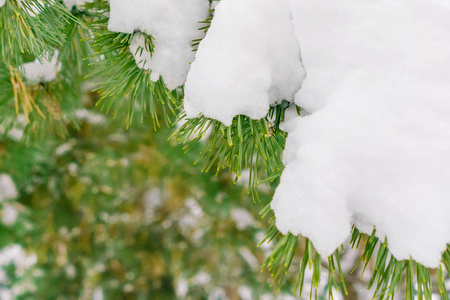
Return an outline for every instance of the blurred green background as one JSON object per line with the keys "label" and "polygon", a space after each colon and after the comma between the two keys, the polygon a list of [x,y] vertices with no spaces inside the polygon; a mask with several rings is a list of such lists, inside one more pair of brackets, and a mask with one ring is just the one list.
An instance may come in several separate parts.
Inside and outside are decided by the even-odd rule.
{"label": "blurred green background", "polygon": [[[259,217],[259,212],[270,200],[272,191],[267,188],[260,191],[261,203],[254,203],[247,191],[245,178],[234,184],[234,177],[226,171],[218,174],[201,172],[202,166],[193,164],[198,154],[198,148],[187,153],[173,140],[169,139],[175,129],[163,128],[155,132],[151,123],[135,124],[130,130],[124,130],[122,121],[89,109],[82,109],[75,112],[80,124],[80,130],[71,130],[65,139],[46,137],[45,142],[29,144],[18,140],[23,135],[20,122],[16,122],[13,129],[0,139],[0,173],[3,177],[3,192],[8,188],[7,178],[11,178],[18,192],[17,197],[5,196],[1,199],[0,246],[3,250],[0,256],[0,299],[246,299],[275,299],[276,291],[270,287],[270,274],[259,270],[270,249],[270,245],[257,247],[268,224]],[[282,289],[289,291],[292,286],[285,284]]]}

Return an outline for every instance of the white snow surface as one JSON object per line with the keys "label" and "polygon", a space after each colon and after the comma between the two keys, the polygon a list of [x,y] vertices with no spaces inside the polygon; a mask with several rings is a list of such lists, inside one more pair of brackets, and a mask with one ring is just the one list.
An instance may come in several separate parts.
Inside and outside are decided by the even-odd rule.
{"label": "white snow surface", "polygon": [[161,75],[168,89],[173,89],[184,84],[190,65],[194,58],[195,53],[193,52],[192,41],[204,37],[204,32],[198,29],[203,26],[200,22],[205,20],[208,16],[209,6],[209,0],[110,0],[110,17],[108,29],[115,32],[132,33],[137,30],[144,32],[150,35],[154,38],[154,52],[151,59],[145,67],[152,70],[151,77],[151,81],[157,81]]}
{"label": "white snow surface", "polygon": [[283,160],[286,166],[272,203],[280,232],[304,235],[310,238],[317,250],[324,256],[328,256],[347,239],[354,223],[368,233],[374,225],[381,240],[387,237],[390,251],[398,259],[412,258],[428,267],[437,267],[450,237],[450,122],[450,2],[442,0],[380,0],[374,1],[362,0],[292,0],[293,15],[307,76],[295,101],[312,114],[287,121],[284,127],[289,134]]}
{"label": "white snow surface", "polygon": [[184,108],[188,117],[192,118],[202,114],[207,117],[221,121],[226,125],[230,125],[234,116],[243,114],[255,119],[263,118],[267,113],[270,105],[284,99],[292,101],[302,82],[304,74],[300,56],[300,49],[295,34],[291,18],[290,6],[287,0],[222,0],[215,8],[215,14],[210,28],[206,36],[200,43],[195,60],[192,64],[185,86]]}
{"label": "white snow surface", "polygon": [[54,51],[56,52],[50,58],[50,54],[45,54],[43,63],[41,64],[37,58],[34,61],[23,64],[23,68],[25,73],[26,78],[30,81],[35,82],[49,82],[56,79],[57,73],[61,70],[61,65],[58,61],[58,51]]}
{"label": "white snow surface", "polygon": [[73,6],[80,5],[84,5],[86,3],[91,3],[94,1],[92,0],[64,0],[63,2],[65,6],[69,9],[72,9]]}

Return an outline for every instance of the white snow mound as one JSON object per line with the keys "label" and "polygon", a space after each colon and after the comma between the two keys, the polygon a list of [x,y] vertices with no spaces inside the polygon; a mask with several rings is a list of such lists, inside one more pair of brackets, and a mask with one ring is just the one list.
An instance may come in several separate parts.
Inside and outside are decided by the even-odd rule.
{"label": "white snow mound", "polygon": [[184,84],[190,65],[194,58],[194,54],[192,45],[192,41],[204,37],[204,32],[199,30],[203,25],[199,23],[207,18],[209,9],[209,0],[203,0],[110,0],[110,17],[108,29],[115,32],[132,33],[136,30],[144,32],[150,35],[154,38],[154,52],[151,60],[145,66],[145,68],[151,70],[151,80],[156,82],[161,76],[169,89],[174,89]]}
{"label": "white snow mound", "polygon": [[388,239],[389,248],[396,259],[414,259],[428,267],[437,267],[450,237],[450,114],[450,3],[442,0],[410,0],[406,1],[388,0],[324,0],[318,1],[292,0],[294,18],[302,51],[302,58],[308,75],[295,101],[308,110],[312,115],[291,120],[284,126],[289,134],[284,155],[285,170],[272,202],[277,221],[277,227],[284,233],[301,234],[310,238],[321,255],[328,256],[347,239],[354,223],[367,233],[375,225],[379,237]]}
{"label": "white snow mound", "polygon": [[206,36],[201,42],[187,79],[185,87],[184,108],[188,117],[193,118],[200,114],[220,121],[226,125],[230,125],[234,116],[242,114],[257,119],[265,117],[271,104],[284,99],[292,101],[301,84],[304,77],[304,72],[300,56],[300,49],[295,34],[291,18],[290,6],[286,0],[222,0],[216,7],[211,26]]}

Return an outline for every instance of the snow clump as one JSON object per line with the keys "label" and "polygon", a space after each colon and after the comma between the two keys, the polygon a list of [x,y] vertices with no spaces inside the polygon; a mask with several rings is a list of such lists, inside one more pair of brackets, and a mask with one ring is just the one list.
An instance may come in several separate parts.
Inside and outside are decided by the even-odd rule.
{"label": "snow clump", "polygon": [[270,106],[278,101],[287,100],[292,101],[300,87],[305,75],[300,56],[300,49],[295,34],[291,18],[290,6],[287,0],[222,0],[216,7],[211,26],[206,36],[200,43],[195,60],[192,64],[185,87],[184,107],[188,117],[192,118],[202,114],[207,117],[221,121],[226,125],[230,125],[234,116],[243,114],[255,119],[265,118]]}
{"label": "snow clump", "polygon": [[349,236],[353,224],[369,233],[375,226],[378,237],[388,240],[390,252],[399,260],[412,258],[428,267],[437,267],[441,259],[441,255],[450,241],[449,197],[450,177],[450,54],[450,3],[439,0],[420,0],[398,1],[324,0],[320,1],[292,0],[294,17],[304,65],[308,75],[295,99],[296,103],[306,109],[311,115],[292,119],[283,126],[289,134],[283,160],[286,166],[272,203],[279,230],[283,233],[301,234],[311,239],[319,253],[325,257],[333,253]]}
{"label": "snow clump", "polygon": [[61,70],[61,65],[58,61],[58,51],[54,51],[56,52],[52,55],[49,53],[45,54],[43,60],[42,65],[37,58],[34,61],[23,64],[24,73],[27,79],[32,82],[49,82],[56,79],[57,73]]}
{"label": "snow clump", "polygon": [[151,35],[154,39],[154,51],[150,60],[144,65],[138,66],[151,70],[151,80],[156,82],[161,76],[169,89],[173,89],[184,84],[190,65],[194,58],[195,53],[193,52],[192,41],[204,37],[204,32],[198,29],[204,25],[199,23],[207,18],[210,5],[208,0],[110,0],[110,17],[108,29],[115,32],[132,33],[136,31],[141,31]]}

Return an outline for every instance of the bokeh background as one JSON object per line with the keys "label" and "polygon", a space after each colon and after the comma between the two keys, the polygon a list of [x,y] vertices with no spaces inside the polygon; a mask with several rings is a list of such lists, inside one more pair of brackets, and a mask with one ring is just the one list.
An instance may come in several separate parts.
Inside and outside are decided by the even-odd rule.
{"label": "bokeh background", "polygon": [[[302,252],[297,254],[290,270],[281,286],[273,282],[269,272],[261,270],[261,265],[273,249],[273,242],[259,245],[269,225],[268,219],[261,219],[260,212],[270,201],[275,188],[264,184],[260,185],[259,192],[260,202],[254,202],[248,192],[248,179],[245,173],[235,184],[236,177],[226,171],[204,173],[202,163],[195,164],[203,143],[187,152],[172,137],[177,127],[163,127],[156,131],[150,122],[137,122],[127,130],[123,120],[101,112],[93,106],[98,96],[94,93],[87,92],[83,100],[85,108],[76,111],[77,129],[69,129],[64,138],[49,135],[37,142],[26,142],[25,120],[17,119],[12,129],[0,136],[0,299],[89,299],[98,300],[121,299],[187,299],[230,300],[241,299],[284,300],[293,299],[294,287]],[[351,274],[359,253],[355,250],[343,252],[342,258],[349,294],[345,299],[370,299],[374,291],[365,291],[371,272],[360,278],[360,269]],[[318,291],[318,299],[328,299],[326,282],[328,273],[324,262],[322,275],[323,279]],[[312,270],[306,277],[303,299],[309,299]],[[337,291],[334,299],[343,299]]]}
{"label": "bokeh background", "polygon": [[270,288],[270,273],[260,271],[260,266],[272,248],[270,244],[257,247],[269,223],[259,217],[259,212],[270,200],[272,190],[265,186],[260,189],[261,203],[254,203],[248,192],[245,176],[234,185],[234,176],[225,171],[218,174],[202,172],[202,165],[194,165],[198,153],[197,148],[185,153],[181,145],[170,138],[176,128],[165,128],[155,131],[150,123],[137,123],[126,131],[120,118],[115,119],[94,109],[95,93],[84,99],[86,108],[76,111],[80,130],[70,129],[65,139],[48,137],[38,142],[23,143],[23,126],[19,118],[14,124],[14,128],[0,138],[0,202],[2,220],[0,224],[0,299],[222,299],[273,299],[277,297],[288,297],[292,287],[287,281],[279,294],[275,286]]}

